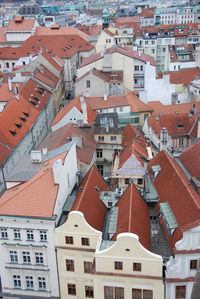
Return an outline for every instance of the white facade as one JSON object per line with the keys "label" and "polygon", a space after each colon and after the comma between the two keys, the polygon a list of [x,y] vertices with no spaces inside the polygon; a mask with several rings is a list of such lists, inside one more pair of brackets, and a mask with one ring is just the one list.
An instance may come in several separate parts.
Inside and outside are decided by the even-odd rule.
{"label": "white facade", "polygon": [[194,281],[194,278],[196,274],[196,269],[192,266],[191,261],[199,261],[200,257],[200,248],[199,243],[200,229],[200,225],[194,228],[183,233],[183,238],[175,244],[176,251],[175,257],[169,260],[166,265],[166,298],[176,299],[176,287],[182,286],[181,287],[185,288],[185,297],[181,298],[190,298]]}

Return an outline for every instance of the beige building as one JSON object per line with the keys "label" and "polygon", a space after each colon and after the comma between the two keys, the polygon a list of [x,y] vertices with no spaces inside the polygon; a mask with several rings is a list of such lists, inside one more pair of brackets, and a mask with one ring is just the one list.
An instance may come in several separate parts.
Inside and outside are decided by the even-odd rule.
{"label": "beige building", "polygon": [[[107,209],[109,205],[106,201],[102,202],[100,194],[104,193],[104,200],[110,192],[103,179],[93,166],[79,186],[75,200],[73,203],[71,211],[63,225],[62,225],[55,230],[55,242],[57,254],[61,298],[90,298],[103,299],[116,298],[124,299],[135,298],[164,299],[164,290],[162,278],[162,257],[150,252],[150,224],[148,216],[148,207],[133,184],[132,183],[123,195],[118,201],[116,205]],[[128,215],[125,211],[129,211]]]}

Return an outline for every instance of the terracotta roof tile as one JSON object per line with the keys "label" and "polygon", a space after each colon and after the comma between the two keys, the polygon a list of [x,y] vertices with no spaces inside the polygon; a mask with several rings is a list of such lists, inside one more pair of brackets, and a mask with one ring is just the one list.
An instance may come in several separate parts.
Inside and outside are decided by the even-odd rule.
{"label": "terracotta roof tile", "polygon": [[58,189],[58,185],[54,183],[54,176],[52,170],[53,165],[59,157],[62,161],[67,153],[64,153],[50,160],[48,167],[43,165],[39,172],[29,181],[18,186],[10,189],[5,192],[0,199],[0,215],[6,215],[23,216],[41,218],[50,218],[53,216],[54,208],[57,196]]}
{"label": "terracotta roof tile", "polygon": [[[93,136],[93,129],[91,128],[86,131],[85,131],[84,127],[79,127],[74,124],[70,123],[66,125],[53,132],[48,134],[42,142],[38,148],[40,149],[45,148],[47,148],[49,152],[50,151],[59,147],[71,141],[72,137],[73,134],[82,136],[82,147],[76,147],[77,157],[78,161],[84,163],[88,165],[90,165],[91,162],[96,149],[96,143],[93,137],[90,136],[91,135]],[[89,135],[89,131],[91,132]]]}
{"label": "terracotta roof tile", "polygon": [[[100,199],[100,191],[111,191],[95,167],[93,166],[84,178],[78,188],[78,193],[77,191],[76,199],[72,207],[71,211],[79,211],[83,213],[86,220],[92,227],[100,231],[102,231],[104,223],[106,212],[107,211],[106,207]],[[94,187],[99,187],[97,188]]]}
{"label": "terracotta roof tile", "polygon": [[[160,102],[158,101],[153,101],[155,102],[150,102],[148,103],[151,107],[153,110],[152,116],[160,115],[164,115],[178,113],[191,113],[194,103],[182,103],[178,104],[164,105]],[[196,102],[195,105],[195,106],[197,110],[197,114],[200,113],[200,102]]]}
{"label": "terracotta roof tile", "polygon": [[170,73],[170,81],[175,84],[182,84],[187,85],[192,81],[198,76],[200,79],[200,69],[198,68],[186,68],[188,69],[183,69],[179,71],[171,72]]}
{"label": "terracotta roof tile", "polygon": [[115,241],[118,234],[128,232],[133,233],[139,236],[139,241],[146,249],[150,250],[150,228],[149,211],[147,206],[144,201],[139,192],[136,188],[133,183],[128,187],[123,195],[120,199],[116,206],[119,208],[118,214],[117,225],[117,229],[116,233],[113,238]]}
{"label": "terracotta roof tile", "polygon": [[18,16],[19,18],[16,17],[15,19],[11,19],[9,22],[7,29],[8,33],[10,31],[22,31],[27,30],[29,31],[33,29],[35,23],[35,19],[25,19],[20,16]]}
{"label": "terracotta roof tile", "polygon": [[110,82],[114,83],[118,82],[122,83],[123,81],[123,71],[112,71],[108,73],[106,72],[101,71],[96,69],[93,69],[89,71],[82,76],[77,79],[76,82],[76,83],[80,81],[89,74],[91,73],[95,76],[101,79],[105,82]]}
{"label": "terracotta roof tile", "polygon": [[86,25],[82,25],[78,27],[79,30],[85,33],[90,36],[99,36],[102,29],[102,25],[90,25],[92,26]]}
{"label": "terracotta roof tile", "polygon": [[186,169],[187,169],[191,176],[197,178],[200,182],[200,139],[199,139],[192,145],[179,155],[178,158],[182,163]]}
{"label": "terracotta roof tile", "polygon": [[146,140],[144,136],[143,132],[139,131],[136,126],[135,126],[132,124],[128,124],[123,128],[122,139],[122,147],[124,147],[134,138],[136,138],[140,143],[144,145],[146,144]]}
{"label": "terracotta roof tile", "polygon": [[6,28],[4,27],[0,27],[0,43],[6,43],[6,38],[5,34]]}
{"label": "terracotta roof tile", "polygon": [[57,29],[51,29],[51,27],[37,27],[35,33],[36,36],[41,35],[52,35],[50,36],[59,35],[77,35],[86,40],[87,42],[88,38],[88,35],[81,31],[76,28],[72,27],[60,27]]}
{"label": "terracotta roof tile", "polygon": [[[151,65],[155,66],[155,62],[154,57],[143,53],[140,54],[138,51],[134,51],[128,47],[126,46],[123,47],[119,45],[117,47],[113,47],[109,48],[106,49],[106,54],[112,54],[117,52],[118,53],[127,56],[131,58],[140,60],[146,63],[149,62],[150,62]],[[103,58],[101,55],[101,53],[97,53],[83,60],[79,67],[80,68],[91,63]]]}
{"label": "terracotta roof tile", "polygon": [[[7,83],[3,83],[3,85],[1,82],[0,87],[0,102],[8,102],[8,101],[13,95],[12,91],[9,91],[9,85]],[[16,83],[12,83],[12,90],[14,90],[16,86]],[[18,85],[19,87],[19,84]]]}
{"label": "terracotta roof tile", "polygon": [[[165,234],[168,241],[173,251],[174,250],[176,242],[180,240],[183,236],[183,228],[195,222],[200,219],[200,198],[193,188],[190,184],[186,176],[179,166],[167,152],[163,151],[154,157],[154,158],[148,165],[151,174],[151,166],[160,164],[161,170],[155,179],[154,184],[159,195],[160,200],[156,207],[158,213],[159,211],[159,203],[169,202],[168,203],[176,219],[178,226],[172,236],[169,236],[166,230],[164,229]],[[162,220],[161,222],[162,226],[164,227]]]}

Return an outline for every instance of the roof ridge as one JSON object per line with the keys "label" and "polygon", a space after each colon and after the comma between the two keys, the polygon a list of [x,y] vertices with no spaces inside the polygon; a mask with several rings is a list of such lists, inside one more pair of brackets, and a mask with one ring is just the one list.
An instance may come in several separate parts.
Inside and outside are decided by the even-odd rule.
{"label": "roof ridge", "polygon": [[131,218],[132,214],[132,190],[133,192],[132,187],[133,189],[132,184],[134,183],[131,183],[130,187],[131,191],[130,189],[130,195],[129,199],[130,203],[129,208],[129,212],[128,227],[128,232],[132,231],[131,230],[131,222],[132,218],[131,220],[132,216]]}

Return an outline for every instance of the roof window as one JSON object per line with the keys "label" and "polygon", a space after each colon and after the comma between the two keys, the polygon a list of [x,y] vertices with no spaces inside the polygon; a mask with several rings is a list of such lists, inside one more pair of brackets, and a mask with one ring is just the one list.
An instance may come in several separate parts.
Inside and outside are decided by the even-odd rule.
{"label": "roof window", "polygon": [[18,135],[17,134],[15,130],[9,130],[10,133],[14,136]]}

